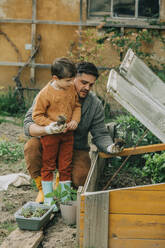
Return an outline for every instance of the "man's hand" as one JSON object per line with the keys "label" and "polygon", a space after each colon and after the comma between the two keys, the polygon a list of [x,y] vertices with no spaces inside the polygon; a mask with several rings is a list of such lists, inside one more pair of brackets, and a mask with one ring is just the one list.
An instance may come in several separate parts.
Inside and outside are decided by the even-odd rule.
{"label": "man's hand", "polygon": [[78,124],[75,120],[70,121],[67,125],[67,129],[70,130],[75,130],[77,128]]}
{"label": "man's hand", "polygon": [[119,153],[124,149],[125,141],[122,139],[118,139],[116,138],[114,143],[111,145],[107,147],[107,152],[112,154]]}
{"label": "man's hand", "polygon": [[47,126],[45,126],[45,132],[48,134],[55,134],[62,133],[66,128],[66,124],[64,124],[58,125],[57,122],[53,122]]}

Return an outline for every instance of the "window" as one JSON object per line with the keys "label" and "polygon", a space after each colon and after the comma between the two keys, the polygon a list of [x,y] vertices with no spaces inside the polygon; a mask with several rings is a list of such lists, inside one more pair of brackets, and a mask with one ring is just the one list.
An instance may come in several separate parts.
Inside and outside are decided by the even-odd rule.
{"label": "window", "polygon": [[88,17],[97,16],[122,17],[120,18],[153,18],[151,19],[159,18],[159,0],[88,0]]}

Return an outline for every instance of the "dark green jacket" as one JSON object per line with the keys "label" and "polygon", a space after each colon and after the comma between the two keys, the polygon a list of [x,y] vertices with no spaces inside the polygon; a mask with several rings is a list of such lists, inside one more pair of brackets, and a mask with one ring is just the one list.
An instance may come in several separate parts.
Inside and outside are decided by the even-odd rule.
{"label": "dark green jacket", "polygon": [[[104,121],[104,114],[103,107],[101,102],[98,98],[93,92],[89,92],[89,93],[82,103],[82,109],[81,120],[79,124],[77,129],[74,132],[74,149],[83,150],[89,150],[88,137],[89,132],[91,133],[92,137],[92,143],[95,144],[100,151],[107,152],[107,146],[112,144],[113,142],[105,126]],[[32,119],[32,116],[33,104],[31,108],[30,108],[26,114],[24,122],[24,129],[25,135],[30,136],[29,133],[29,126],[34,123]]]}

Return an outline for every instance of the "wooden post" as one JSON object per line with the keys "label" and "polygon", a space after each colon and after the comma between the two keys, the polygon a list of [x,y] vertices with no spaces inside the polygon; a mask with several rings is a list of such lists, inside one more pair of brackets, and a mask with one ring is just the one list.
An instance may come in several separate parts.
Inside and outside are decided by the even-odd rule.
{"label": "wooden post", "polygon": [[77,244],[79,247],[80,243],[79,245],[80,239],[80,210],[81,198],[81,194],[83,190],[83,188],[81,185],[78,189],[77,194],[77,207],[76,222],[77,229],[76,238]]}
{"label": "wooden post", "polygon": [[[34,23],[36,19],[36,0],[33,0],[32,3],[32,18],[31,33],[31,43],[32,45],[31,54],[32,56],[35,50],[36,40],[36,24]],[[34,83],[35,81],[35,58],[32,58],[31,64],[30,77],[32,82]]]}

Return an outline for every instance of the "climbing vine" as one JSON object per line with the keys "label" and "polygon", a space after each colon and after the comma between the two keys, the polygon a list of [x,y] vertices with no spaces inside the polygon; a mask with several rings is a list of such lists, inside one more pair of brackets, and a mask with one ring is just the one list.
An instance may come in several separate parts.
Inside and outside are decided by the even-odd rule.
{"label": "climbing vine", "polygon": [[[69,55],[74,61],[78,61],[82,60],[93,62],[97,66],[104,69],[100,69],[100,76],[96,83],[94,87],[94,91],[100,96],[104,98],[106,93],[106,85],[109,72],[111,68],[118,69],[128,49],[131,48],[139,58],[140,58],[165,82],[165,65],[164,61],[165,49],[165,34],[162,30],[148,29],[124,29],[113,27],[105,27],[103,23],[96,28],[92,28],[84,29],[81,33],[77,31],[76,33],[81,41],[81,43],[77,44],[72,41],[70,52],[69,50]],[[156,42],[158,44],[156,49],[155,46]],[[157,53],[158,48],[159,50],[158,56]]]}
{"label": "climbing vine", "polygon": [[[96,28],[89,28],[81,32],[81,44],[78,45],[72,42],[72,48],[70,51],[70,56],[75,60],[84,60],[94,62],[97,66],[101,66],[113,68],[119,66],[127,51],[129,47],[134,51],[136,55],[145,61],[148,65],[151,68],[155,71],[157,67],[157,71],[164,70],[164,66],[163,59],[164,55],[162,52],[162,60],[158,59],[153,51],[154,43],[157,42],[160,44],[159,49],[165,50],[165,38],[162,33],[164,32],[160,30],[148,29],[128,29],[121,31],[121,28],[107,27],[101,25]],[[78,31],[77,33],[79,36],[80,34]]]}

